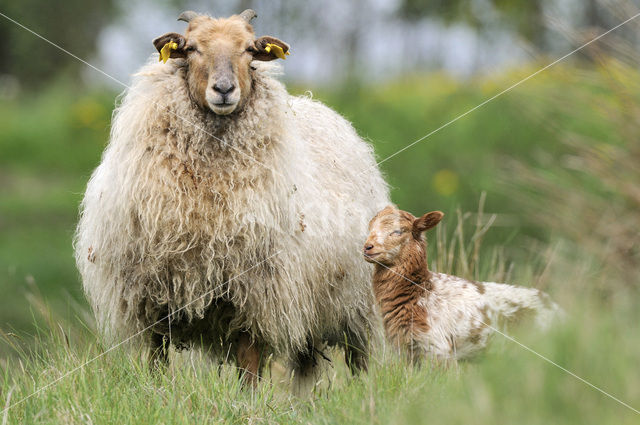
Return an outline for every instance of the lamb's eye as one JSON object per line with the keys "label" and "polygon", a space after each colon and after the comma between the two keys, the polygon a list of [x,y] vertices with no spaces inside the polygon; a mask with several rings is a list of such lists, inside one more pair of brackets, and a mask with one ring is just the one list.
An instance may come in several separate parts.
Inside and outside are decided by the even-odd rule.
{"label": "lamb's eye", "polygon": [[404,232],[401,230],[395,230],[389,234],[392,236],[396,235],[400,235]]}
{"label": "lamb's eye", "polygon": [[188,53],[197,51],[196,47],[192,45],[188,46],[186,46],[184,50]]}
{"label": "lamb's eye", "polygon": [[245,51],[248,53],[253,54],[257,52],[257,49],[252,45],[251,45],[247,47]]}

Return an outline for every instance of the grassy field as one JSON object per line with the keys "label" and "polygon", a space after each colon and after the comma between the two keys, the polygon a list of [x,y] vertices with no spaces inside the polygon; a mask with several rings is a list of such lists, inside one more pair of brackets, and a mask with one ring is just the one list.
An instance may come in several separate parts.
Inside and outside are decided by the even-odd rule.
{"label": "grassy field", "polygon": [[[263,384],[254,392],[241,388],[234,370],[227,367],[219,370],[197,354],[178,359],[167,374],[158,377],[148,372],[143,362],[120,350],[111,352],[7,412],[8,423],[49,424],[175,424],[212,423],[415,424],[454,423],[494,424],[499,423],[545,424],[550,423],[637,424],[636,414],[513,344],[496,339],[490,352],[476,362],[462,364],[457,368],[444,371],[430,368],[413,369],[392,355],[375,357],[369,374],[351,380],[342,364],[329,366],[320,391],[310,400],[291,399],[279,385]],[[520,335],[521,340],[599,384],[617,395],[624,394],[629,401],[638,400],[638,382],[627,372],[636,366],[638,346],[618,350],[607,350],[605,344],[620,345],[614,323],[599,324],[595,332],[599,335],[608,335],[605,340],[578,333],[573,326],[544,338]],[[18,400],[103,351],[90,343],[71,342],[82,349],[69,348],[65,341],[43,341],[50,349],[43,352],[41,359],[30,361],[25,371],[13,368],[18,379],[5,372],[3,389],[5,400]],[[594,350],[591,343],[598,343],[601,347]]]}
{"label": "grassy field", "polygon": [[[338,359],[328,366],[322,383],[312,400],[293,399],[281,384],[278,363],[272,368],[274,385],[263,383],[255,393],[241,389],[231,367],[218,368],[201,353],[174,355],[176,360],[165,376],[150,375],[140,355],[118,347],[68,376],[64,375],[108,349],[93,333],[91,317],[82,296],[72,257],[71,240],[82,190],[106,143],[114,93],[76,91],[63,82],[45,92],[0,103],[0,337],[0,405],[10,406],[45,385],[54,384],[0,415],[0,423],[95,423],[399,423],[568,423],[637,424],[639,415],[498,334],[489,351],[478,360],[445,370],[429,367],[415,370],[381,347],[375,352],[370,373],[352,380]],[[514,329],[514,338],[640,410],[640,384],[637,360],[640,356],[640,310],[637,306],[640,277],[640,257],[637,226],[640,222],[639,169],[640,73],[622,63],[613,61],[597,65],[559,67],[543,74],[382,164],[398,205],[417,214],[436,208],[448,215],[430,247],[430,261],[436,269],[485,280],[509,280],[547,290],[568,312],[569,321],[546,335]],[[318,89],[313,95],[331,105],[353,122],[360,134],[372,141],[381,160],[537,69],[533,66],[459,83],[444,75],[413,76],[381,86],[333,91]],[[492,219],[496,219],[480,245],[473,232]],[[482,192],[487,194],[482,218],[477,214]]]}

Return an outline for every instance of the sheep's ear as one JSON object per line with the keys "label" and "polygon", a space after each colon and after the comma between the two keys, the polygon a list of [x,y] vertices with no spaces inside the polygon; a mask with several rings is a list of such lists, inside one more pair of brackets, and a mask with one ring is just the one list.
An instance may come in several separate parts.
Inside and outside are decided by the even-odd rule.
{"label": "sheep's ear", "polygon": [[288,44],[276,38],[269,36],[264,36],[255,40],[254,44],[255,50],[253,56],[254,60],[269,61],[279,58],[284,59],[290,54],[289,50],[290,48]]}
{"label": "sheep's ear", "polygon": [[168,33],[153,40],[153,44],[160,54],[160,60],[165,62],[169,58],[182,58],[186,57],[186,53],[184,50],[186,40],[183,35],[176,33]]}
{"label": "sheep's ear", "polygon": [[444,216],[442,212],[438,211],[434,211],[426,214],[420,217],[415,219],[413,223],[413,233],[419,235],[423,232],[434,227],[441,221]]}

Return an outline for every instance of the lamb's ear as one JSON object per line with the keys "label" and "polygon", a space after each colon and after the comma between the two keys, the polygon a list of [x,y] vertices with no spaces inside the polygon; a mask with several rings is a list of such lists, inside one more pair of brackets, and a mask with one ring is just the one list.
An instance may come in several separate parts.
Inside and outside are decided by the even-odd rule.
{"label": "lamb's ear", "polygon": [[418,235],[425,231],[434,227],[441,221],[445,214],[437,210],[426,214],[420,217],[415,219],[413,223],[413,233]]}
{"label": "lamb's ear", "polygon": [[253,56],[254,60],[269,61],[279,58],[284,59],[290,54],[289,50],[290,48],[288,44],[274,37],[268,36],[263,36],[257,39],[254,42],[255,51]]}
{"label": "lamb's ear", "polygon": [[153,44],[160,54],[160,61],[164,61],[166,63],[167,58],[182,58],[186,57],[186,53],[184,49],[186,41],[183,35],[176,33],[168,33],[153,40]]}

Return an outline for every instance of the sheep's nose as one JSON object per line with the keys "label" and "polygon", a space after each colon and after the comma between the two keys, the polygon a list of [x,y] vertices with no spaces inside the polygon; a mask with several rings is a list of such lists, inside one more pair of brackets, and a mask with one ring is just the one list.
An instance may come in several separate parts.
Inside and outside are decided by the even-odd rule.
{"label": "sheep's nose", "polygon": [[365,252],[370,250],[373,249],[374,245],[370,244],[365,244],[364,249]]}
{"label": "sheep's nose", "polygon": [[235,89],[235,85],[232,83],[228,81],[221,81],[216,83],[215,83],[213,87],[214,90],[222,95],[225,95],[231,92]]}

